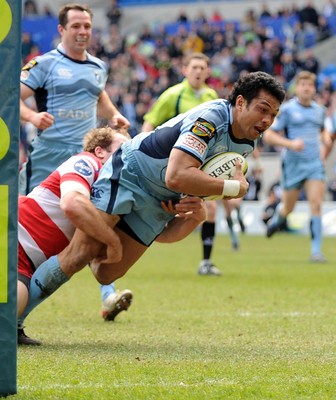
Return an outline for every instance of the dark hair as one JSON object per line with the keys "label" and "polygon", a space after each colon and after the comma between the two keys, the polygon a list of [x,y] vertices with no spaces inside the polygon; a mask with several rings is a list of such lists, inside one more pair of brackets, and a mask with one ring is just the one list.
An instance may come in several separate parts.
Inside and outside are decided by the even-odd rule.
{"label": "dark hair", "polygon": [[84,5],[76,3],[68,3],[61,7],[59,11],[58,20],[59,18],[59,24],[64,27],[65,27],[68,22],[68,11],[71,10],[76,10],[88,13],[92,20],[93,14],[93,13],[91,9],[88,5]]}
{"label": "dark hair", "polygon": [[242,77],[235,83],[231,92],[228,97],[228,100],[232,106],[235,106],[237,97],[241,94],[247,102],[248,106],[253,99],[257,97],[260,91],[263,90],[274,96],[281,104],[285,97],[285,91],[281,84],[272,76],[264,72],[256,72],[250,73]]}

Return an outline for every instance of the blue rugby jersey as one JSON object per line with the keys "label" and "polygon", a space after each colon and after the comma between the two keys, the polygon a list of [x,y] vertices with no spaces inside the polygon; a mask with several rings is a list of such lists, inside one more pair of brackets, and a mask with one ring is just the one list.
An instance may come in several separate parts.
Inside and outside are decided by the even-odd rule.
{"label": "blue rugby jersey", "polygon": [[21,77],[21,82],[31,88],[35,93],[38,111],[46,111],[54,116],[54,124],[47,129],[37,133],[45,139],[67,145],[81,145],[84,136],[88,131],[96,126],[96,107],[99,96],[105,86],[107,78],[107,68],[104,62],[87,53],[87,59],[83,61],[73,60],[66,55],[61,43],[56,49],[49,52],[32,60],[22,68]]}
{"label": "blue rugby jersey", "polygon": [[123,160],[127,160],[136,166],[147,189],[160,198],[170,198],[176,194],[168,189],[165,184],[165,174],[171,149],[176,148],[189,154],[202,163],[208,158],[218,153],[232,151],[246,156],[252,152],[256,146],[258,140],[252,141],[245,139],[237,139],[233,136],[231,127],[233,119],[231,105],[225,99],[216,99],[204,103],[183,114],[179,115],[156,128],[153,132],[141,133],[122,145]]}
{"label": "blue rugby jersey", "polygon": [[284,130],[286,137],[291,140],[302,139],[305,145],[304,150],[297,152],[287,149],[285,149],[283,154],[286,159],[294,159],[303,161],[320,159],[320,132],[324,129],[325,117],[326,112],[325,108],[314,101],[312,101],[310,106],[305,106],[301,105],[296,97],[283,104],[280,108],[280,111],[270,129],[271,129],[277,132]]}

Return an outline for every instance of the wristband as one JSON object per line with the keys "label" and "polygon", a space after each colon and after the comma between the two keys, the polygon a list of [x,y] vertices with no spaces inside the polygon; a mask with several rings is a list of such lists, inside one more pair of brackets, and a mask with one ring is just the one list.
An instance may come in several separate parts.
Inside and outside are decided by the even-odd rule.
{"label": "wristband", "polygon": [[240,182],[237,180],[225,180],[223,183],[223,189],[222,196],[223,198],[228,197],[235,197],[239,194],[240,188]]}

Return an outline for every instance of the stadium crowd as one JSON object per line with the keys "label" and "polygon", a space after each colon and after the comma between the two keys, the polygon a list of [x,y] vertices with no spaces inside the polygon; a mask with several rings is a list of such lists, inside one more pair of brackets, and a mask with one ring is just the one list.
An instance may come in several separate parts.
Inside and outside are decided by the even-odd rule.
{"label": "stadium crowd", "polygon": [[[123,14],[117,2],[113,0],[106,10],[108,25],[106,30],[94,29],[89,52],[107,62],[109,66],[109,77],[106,87],[107,92],[114,103],[131,124],[129,132],[134,137],[141,129],[144,115],[162,92],[183,79],[182,66],[182,57],[191,52],[202,52],[211,58],[211,75],[207,82],[210,87],[214,88],[220,97],[226,98],[234,83],[244,72],[264,71],[274,75],[287,89],[288,97],[292,96],[292,78],[301,70],[307,70],[318,75],[320,71],[320,62],[313,54],[311,46],[332,36],[332,30],[328,23],[328,18],[336,13],[336,8],[332,1],[327,0],[321,13],[317,11],[312,2],[308,0],[305,7],[298,9],[294,5],[290,8],[283,6],[274,15],[264,3],[259,13],[254,10],[247,10],[241,21],[226,21],[218,9],[208,18],[201,12],[194,20],[181,10],[173,24],[160,24],[154,27],[145,26],[139,34],[131,33],[122,36],[121,29]],[[325,78],[322,82],[318,81],[317,101],[327,107],[329,116],[333,110],[333,93],[335,88],[331,79]],[[22,63],[26,63],[38,54],[39,49],[27,33],[23,31]],[[39,15],[50,15],[51,10],[44,8],[40,14],[34,0],[26,0],[24,7],[24,16]],[[34,134],[34,129],[23,127],[22,138],[24,150]],[[282,37],[269,22],[270,17],[274,21],[282,20]],[[261,149],[267,151],[275,151],[272,147],[264,145]]]}

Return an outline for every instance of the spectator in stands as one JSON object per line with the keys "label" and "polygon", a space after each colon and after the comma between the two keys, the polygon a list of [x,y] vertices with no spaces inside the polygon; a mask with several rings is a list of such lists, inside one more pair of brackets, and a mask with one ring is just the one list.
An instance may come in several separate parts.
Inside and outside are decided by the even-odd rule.
{"label": "spectator in stands", "polygon": [[332,36],[332,32],[328,21],[326,17],[320,14],[318,22],[320,22],[319,23],[317,31],[317,39],[319,42],[327,39],[331,37]]}
{"label": "spectator in stands", "polygon": [[106,13],[106,15],[110,25],[114,25],[119,26],[120,20],[122,16],[122,11],[120,7],[119,8],[118,0],[110,0],[110,5]]}
{"label": "spectator in stands", "polygon": [[104,54],[111,60],[118,56],[120,54],[124,53],[125,40],[123,38],[118,27],[112,24],[108,27],[107,32],[104,32],[101,36],[101,43],[104,50]]}
{"label": "spectator in stands", "polygon": [[294,24],[293,29],[293,40],[292,38],[293,43],[292,44],[294,49],[299,52],[305,49],[305,34],[304,30],[300,21],[298,21]]}
{"label": "spectator in stands", "polygon": [[225,25],[224,34],[226,46],[232,49],[237,45],[237,34],[236,27],[234,22],[227,22]]}
{"label": "spectator in stands", "polygon": [[39,14],[36,2],[33,0],[25,0],[23,8],[23,16],[26,17],[34,17],[39,15]]}
{"label": "spectator in stands", "polygon": [[189,22],[189,20],[186,12],[184,11],[186,10],[180,10],[178,17],[176,21],[176,22],[184,24],[185,23]]}
{"label": "spectator in stands", "polygon": [[258,19],[257,17],[254,9],[248,9],[245,14],[241,22],[241,27],[242,31],[253,31],[257,25]]}
{"label": "spectator in stands", "polygon": [[210,56],[211,57],[212,57],[217,53],[221,53],[226,46],[225,39],[223,33],[218,31],[212,37],[211,45],[210,49],[212,49],[208,52]]}
{"label": "spectator in stands", "polygon": [[[210,24],[206,22],[207,23],[202,23],[200,27],[199,26],[197,30],[197,34],[202,40],[204,45],[203,52],[209,57],[213,57],[211,56],[218,51],[214,48],[217,46],[218,48],[218,39],[217,35],[223,39],[220,40],[220,44],[221,48],[223,48],[225,41],[224,42],[223,32],[219,31],[214,32]],[[216,42],[217,39],[217,44]]]}
{"label": "spectator in stands", "polygon": [[267,3],[263,3],[261,7],[261,11],[259,16],[259,20],[261,18],[268,18],[272,16],[272,14]]}
{"label": "spectator in stands", "polygon": [[203,10],[199,10],[194,20],[194,21],[197,25],[204,24],[208,22],[207,17]]}
{"label": "spectator in stands", "polygon": [[170,58],[180,58],[183,56],[183,52],[182,47],[183,49],[183,43],[182,39],[178,36],[175,36],[169,35],[167,39],[167,48]]}
{"label": "spectator in stands", "polygon": [[28,63],[28,62],[36,57],[40,56],[42,54],[38,45],[36,44],[34,44],[31,48],[30,52],[27,56],[25,60],[26,63]]}
{"label": "spectator in stands", "polygon": [[220,23],[223,22],[223,18],[219,10],[220,9],[215,9],[212,14],[210,18],[210,22],[216,23]]}
{"label": "spectator in stands", "polygon": [[31,53],[32,48],[34,47],[35,43],[32,39],[31,33],[27,32],[22,32],[21,37],[21,53],[22,63],[25,64],[26,64],[27,60],[27,56]]}
{"label": "spectator in stands", "polygon": [[42,15],[46,17],[53,17],[55,16],[54,13],[48,5],[44,5],[43,8]]}
{"label": "spectator in stands", "polygon": [[202,53],[204,49],[204,43],[202,39],[198,36],[196,32],[190,32],[184,42],[182,50],[183,50],[183,54],[186,55],[197,52]]}
{"label": "spectator in stands", "polygon": [[334,1],[335,0],[326,0],[326,1],[322,9],[322,15],[326,18],[328,18],[332,16],[336,13],[336,5]]}
{"label": "spectator in stands", "polygon": [[302,59],[299,64],[301,69],[304,70],[311,72],[317,75],[319,71],[319,62],[317,58],[314,55],[312,48],[307,48],[304,52]]}
{"label": "spectator in stands", "polygon": [[295,76],[298,70],[298,64],[295,60],[292,53],[289,51],[285,51],[281,57],[281,73],[284,78],[285,78],[285,86],[286,90],[288,88],[290,83]]}
{"label": "spectator in stands", "polygon": [[245,72],[250,70],[251,65],[249,61],[245,58],[246,52],[246,48],[242,46],[238,47],[236,47],[234,51],[234,56],[232,62],[232,80],[234,81],[238,80],[242,73],[246,73]]}
{"label": "spectator in stands", "polygon": [[312,0],[307,0],[306,4],[299,12],[299,18],[302,25],[306,23],[308,23],[316,27],[318,27],[318,21],[319,15],[316,9]]}

